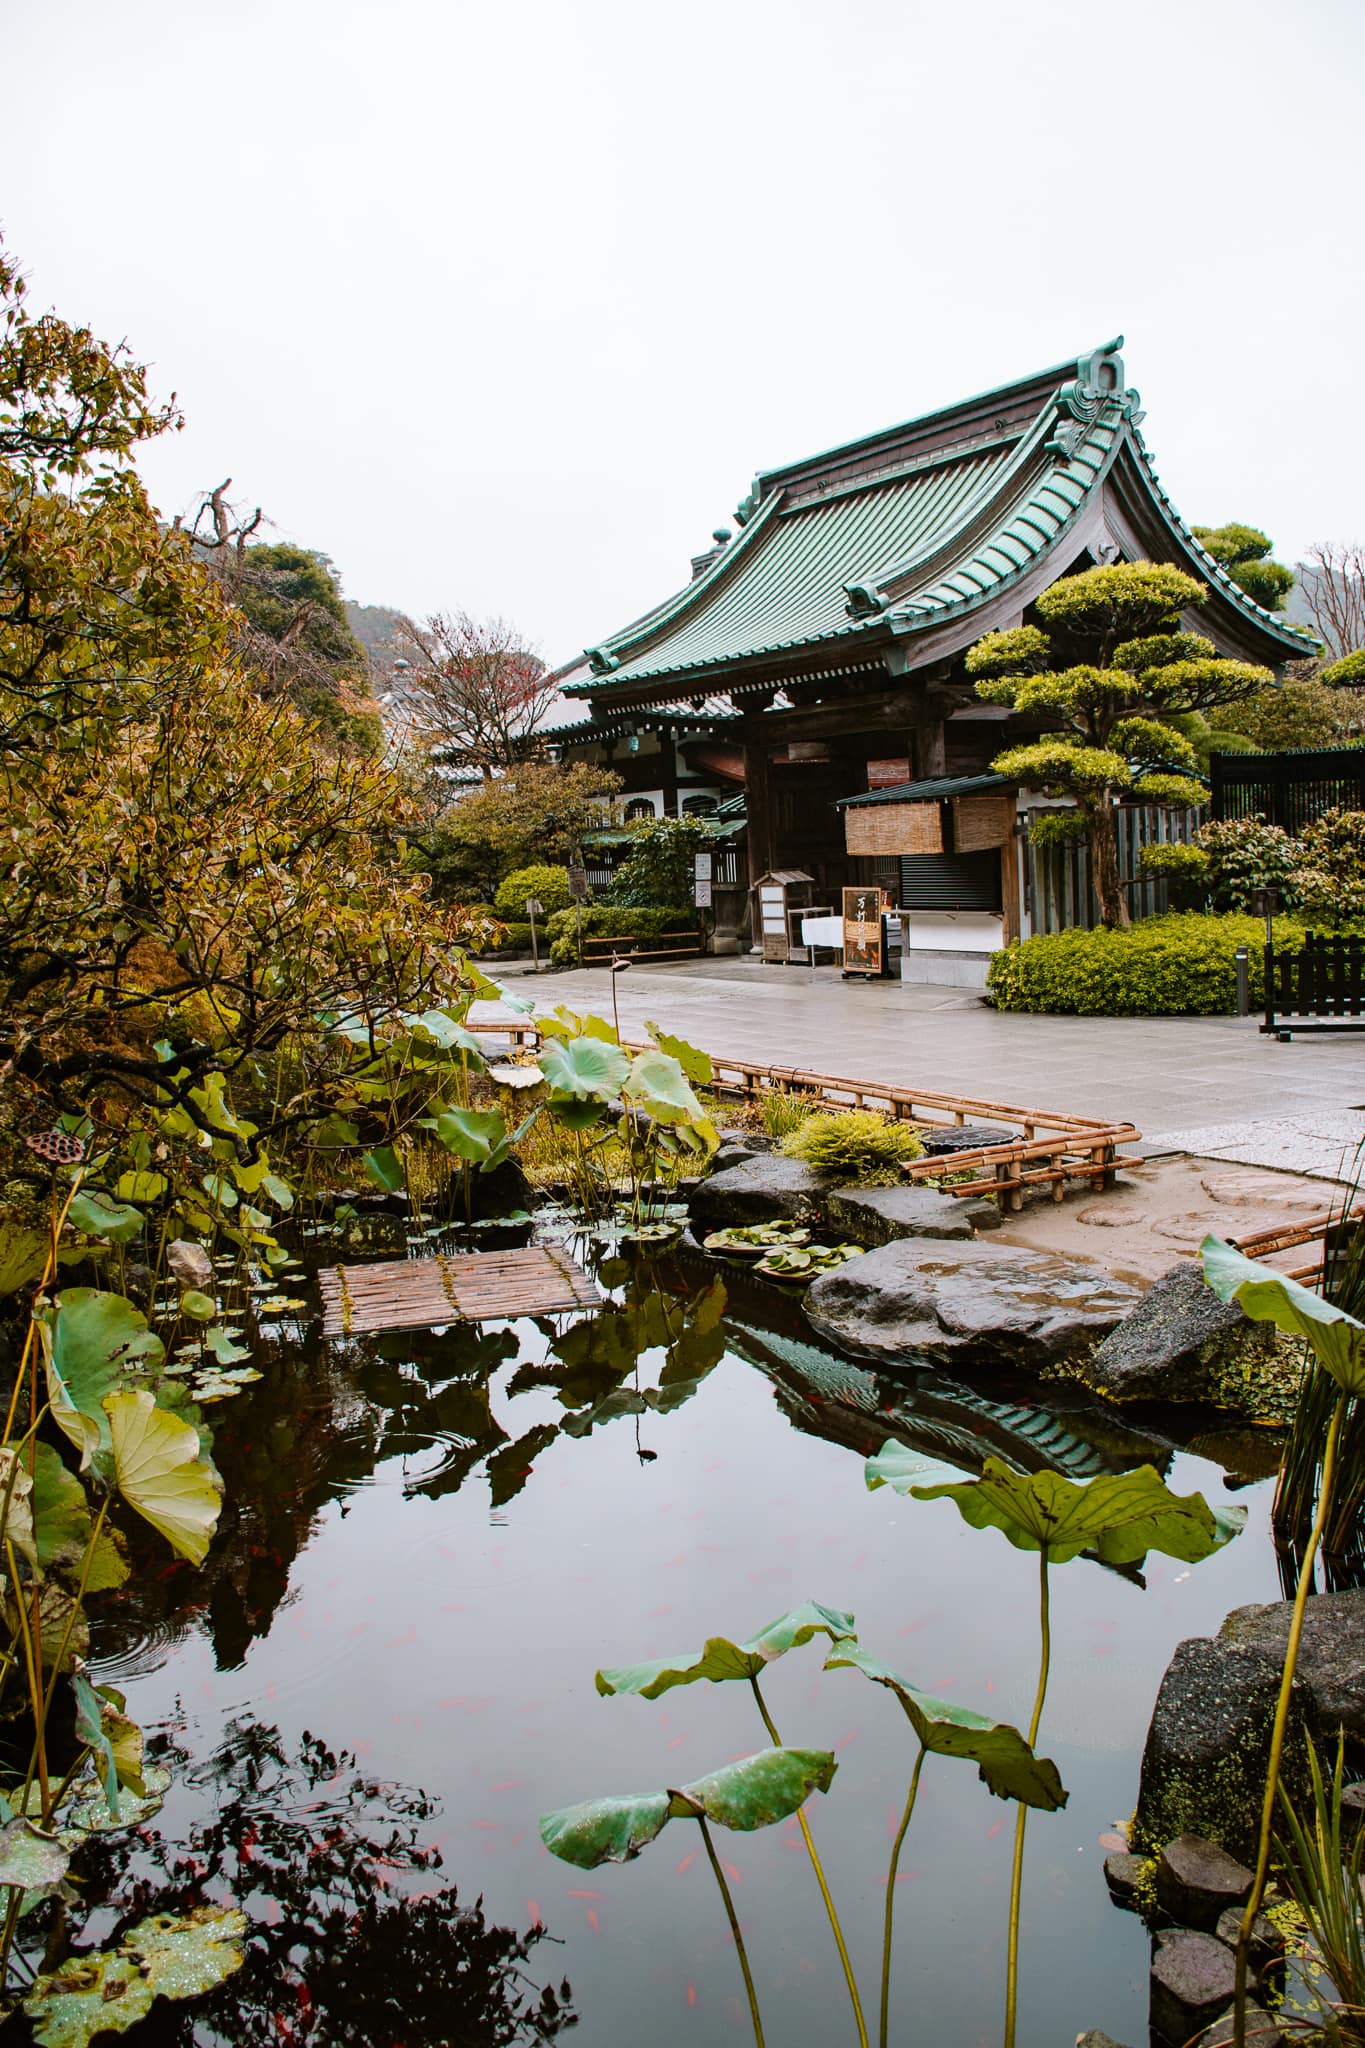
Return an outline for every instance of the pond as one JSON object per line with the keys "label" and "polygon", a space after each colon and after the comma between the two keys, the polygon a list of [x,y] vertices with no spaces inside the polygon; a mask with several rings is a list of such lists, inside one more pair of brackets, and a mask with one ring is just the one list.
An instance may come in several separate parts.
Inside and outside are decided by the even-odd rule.
{"label": "pond", "polygon": [[[1245,1601],[1279,1596],[1265,1485],[1225,1487],[1222,1464],[1149,1438],[1056,1388],[998,1377],[960,1389],[934,1374],[875,1375],[816,1345],[790,1296],[695,1251],[649,1266],[603,1265],[618,1305],[581,1317],[323,1343],[305,1320],[276,1334],[258,1387],[211,1412],[228,1507],[204,1572],[163,1561],[96,1606],[95,1661],[181,1764],[163,1815],[85,1938],[101,1938],[130,1899],[235,1895],[253,1925],[248,1968],[199,2008],[162,2006],[134,2034],[155,2042],[365,2042],[379,2048],[551,2040],[577,2016],[578,2039],[677,2048],[750,2036],[740,1974],[718,1895],[690,1824],[673,1826],[637,1861],[584,1873],[547,1855],[536,1831],[540,1813],[592,1796],[681,1784],[766,1742],[747,1686],[696,1684],[652,1702],[596,1695],[595,1669],[700,1647],[711,1633],[742,1638],[804,1599],[854,1611],[863,1644],[918,1685],[1027,1728],[1037,1670],[1036,1566],[995,1532],[969,1530],[953,1505],[866,1491],[862,1464],[891,1434],[973,1470],[987,1452],[1081,1478],[1153,1459],[1176,1490],[1251,1503],[1246,1532],[1196,1568],[1154,1555],[1141,1579],[1081,1559],[1052,1573],[1054,1673],[1038,1747],[1058,1763],[1071,1803],[1029,1820],[1020,1993],[1020,2048],[1051,2048],[1093,2025],[1131,2043],[1146,2040],[1148,1941],[1140,1921],[1110,1906],[1100,1840],[1133,1809],[1145,1724],[1172,1648]],[[995,2048],[1001,2037],[1013,1813],[965,1767],[930,1758],[898,1881],[892,2038]],[[823,1674],[820,1639],[773,1665],[764,1692],[785,1742],[835,1750],[837,1779],[809,1808],[875,2031],[885,1872],[915,1747],[894,1699],[850,1670]],[[854,2039],[839,1962],[794,1821],[753,1835],[719,1834],[771,2044]]]}

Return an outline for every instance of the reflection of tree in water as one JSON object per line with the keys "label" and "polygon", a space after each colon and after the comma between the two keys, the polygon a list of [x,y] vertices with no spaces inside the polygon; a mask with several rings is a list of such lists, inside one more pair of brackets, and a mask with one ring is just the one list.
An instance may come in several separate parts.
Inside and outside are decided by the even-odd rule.
{"label": "reflection of tree in water", "polygon": [[[537,1325],[551,1347],[548,1360],[524,1363],[507,1379],[495,1414],[496,1375],[521,1349],[516,1331],[455,1324],[442,1331],[407,1331],[341,1345],[307,1344],[262,1360],[268,1377],[244,1399],[211,1411],[214,1457],[225,1481],[225,1507],[205,1568],[165,1564],[136,1529],[130,1532],[135,1555],[148,1558],[118,1593],[102,1598],[95,1609],[95,1654],[131,1676],[141,1665],[138,1646],[175,1640],[205,1615],[219,1670],[240,1668],[253,1642],[267,1635],[288,1592],[292,1567],[328,1502],[346,1501],[384,1467],[400,1467],[403,1495],[431,1500],[452,1495],[482,1471],[494,1507],[503,1506],[525,1487],[537,1457],[561,1436],[581,1437],[620,1415],[645,1417],[682,1405],[724,1354],[725,1286],[713,1277],[689,1294],[661,1287],[651,1264],[615,1261],[602,1267],[607,1284],[622,1287],[622,1298],[564,1327],[562,1318]],[[517,1396],[549,1390],[565,1412],[560,1419],[517,1428]],[[642,1385],[641,1353],[662,1354],[655,1385]]]}
{"label": "reflection of tree in water", "polygon": [[244,1968],[206,1999],[183,2007],[162,2002],[127,2038],[162,2048],[205,2048],[205,2044],[307,2048],[500,2048],[549,2042],[576,2023],[569,1985],[537,1982],[532,1951],[549,1937],[537,1926],[522,1934],[488,1921],[480,1899],[466,1908],[440,1876],[441,1855],[422,1841],[422,1827],[439,1809],[422,1791],[378,1782],[358,1771],[355,1758],[307,1735],[291,1757],[277,1729],[245,1717],[229,1723],[220,1747],[196,1767],[177,1746],[162,1758],[214,1803],[181,1844],[145,1837],[129,1862],[127,1837],[94,1839],[80,1857],[84,1900],[97,1908],[101,1941],[146,1914],[230,1901],[245,1910],[249,1927]]}

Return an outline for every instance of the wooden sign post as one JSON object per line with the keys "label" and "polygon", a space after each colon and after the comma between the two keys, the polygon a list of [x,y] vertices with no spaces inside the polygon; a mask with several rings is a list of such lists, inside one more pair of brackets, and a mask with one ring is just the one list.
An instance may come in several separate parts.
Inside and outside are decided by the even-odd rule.
{"label": "wooden sign post", "polygon": [[879,978],[883,971],[883,929],[880,888],[874,884],[863,887],[845,887],[842,892],[843,936],[843,979],[855,974],[868,978]]}

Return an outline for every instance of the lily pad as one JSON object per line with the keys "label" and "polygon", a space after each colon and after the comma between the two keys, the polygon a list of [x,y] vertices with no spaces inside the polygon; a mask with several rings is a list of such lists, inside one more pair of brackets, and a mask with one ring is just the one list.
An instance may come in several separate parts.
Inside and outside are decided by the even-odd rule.
{"label": "lily pad", "polygon": [[704,1818],[736,1831],[752,1831],[779,1822],[797,1811],[816,1789],[826,1793],[838,1766],[831,1752],[771,1747],[681,1787],[642,1795],[610,1796],[541,1816],[541,1839],[552,1854],[581,1868],[594,1868],[605,1862],[633,1860],[674,1818]]}
{"label": "lily pad", "polygon": [[855,1633],[854,1615],[806,1601],[767,1625],[750,1640],[738,1643],[720,1636],[709,1638],[701,1652],[653,1660],[633,1666],[599,1670],[594,1677],[598,1693],[604,1696],[631,1694],[654,1700],[670,1689],[705,1679],[713,1683],[736,1679],[747,1680],[761,1675],[768,1665],[793,1648],[801,1647],[819,1633],[833,1642],[853,1640]]}
{"label": "lily pad", "polygon": [[40,2048],[86,2048],[101,2033],[124,2033],[146,2017],[157,1997],[179,2000],[203,1996],[242,1967],[246,1918],[238,1908],[204,1905],[182,1916],[156,1915],[136,1925],[115,1948],[72,1956],[55,1971],[39,1975],[23,2002]]}
{"label": "lily pad", "polygon": [[27,1892],[40,1895],[52,1891],[61,1883],[69,1863],[69,1853],[57,1836],[41,1829],[31,1820],[16,1817],[0,1828],[0,1886],[16,1886]]}
{"label": "lily pad", "polygon": [[771,1223],[760,1225],[727,1227],[709,1233],[703,1241],[706,1251],[737,1257],[759,1259],[772,1250],[803,1246],[809,1242],[811,1234],[808,1227],[792,1223]]}
{"label": "lily pad", "polygon": [[160,1812],[172,1781],[170,1772],[164,1766],[147,1766],[142,1774],[145,1790],[142,1795],[125,1795],[120,1798],[120,1811],[117,1818],[110,1813],[103,1788],[91,1777],[77,1782],[90,1789],[79,1792],[75,1800],[63,1809],[59,1838],[69,1850],[77,1849],[86,1835],[92,1833],[103,1834],[143,1825]]}

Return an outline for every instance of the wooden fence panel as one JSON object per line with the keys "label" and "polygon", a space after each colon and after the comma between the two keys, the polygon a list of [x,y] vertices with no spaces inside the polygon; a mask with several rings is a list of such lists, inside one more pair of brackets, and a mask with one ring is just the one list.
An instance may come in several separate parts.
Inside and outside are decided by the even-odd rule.
{"label": "wooden fence panel", "polygon": [[[1072,928],[1093,928],[1100,923],[1099,907],[1091,879],[1089,850],[1084,842],[1068,842],[1052,847],[1038,847],[1026,840],[1025,853],[1026,898],[1033,933],[1053,933]],[[1134,920],[1161,914],[1170,907],[1166,881],[1140,877],[1140,854],[1146,844],[1187,843],[1205,817],[1203,810],[1175,811],[1152,805],[1119,806],[1115,813],[1120,875],[1125,884]]]}

